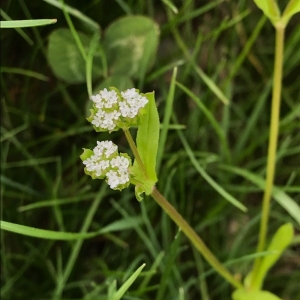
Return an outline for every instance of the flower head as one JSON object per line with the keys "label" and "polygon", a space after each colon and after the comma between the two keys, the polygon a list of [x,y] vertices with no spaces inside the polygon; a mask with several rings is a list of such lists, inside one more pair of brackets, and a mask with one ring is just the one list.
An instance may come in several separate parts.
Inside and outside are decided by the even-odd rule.
{"label": "flower head", "polygon": [[148,100],[146,97],[139,93],[139,91],[133,88],[132,89],[128,89],[122,92],[114,88],[110,88],[110,90],[105,89],[100,91],[98,94],[92,96],[91,99],[93,102],[93,107],[91,110],[91,116],[87,119],[93,124],[95,131],[108,131],[110,132],[115,131],[121,128],[129,128],[130,126],[137,125],[139,121],[140,117],[143,113],[143,109],[148,102]]}
{"label": "flower head", "polygon": [[112,189],[117,190],[121,190],[127,187],[130,183],[129,167],[131,166],[131,161],[130,157],[126,154],[122,153],[119,155],[118,151],[118,147],[110,141],[103,141],[101,142],[97,141],[97,146],[93,150],[85,149],[82,155],[80,156],[85,166],[85,173],[89,175],[94,179],[98,178],[101,179],[106,179],[106,181]]}

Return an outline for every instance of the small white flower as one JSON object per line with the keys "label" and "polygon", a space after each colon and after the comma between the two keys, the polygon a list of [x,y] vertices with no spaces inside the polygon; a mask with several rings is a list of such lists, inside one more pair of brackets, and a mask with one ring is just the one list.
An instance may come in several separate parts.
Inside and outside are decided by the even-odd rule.
{"label": "small white flower", "polygon": [[110,189],[114,189],[120,184],[119,179],[117,172],[110,170],[112,171],[110,171],[106,174],[107,178],[107,181],[108,185],[112,188]]}
{"label": "small white flower", "polygon": [[[87,150],[83,153],[89,153],[89,157],[83,160],[83,164],[85,165],[85,172],[94,178],[106,179],[107,182],[112,189],[116,189],[120,190],[128,186],[130,183],[129,167],[131,164],[131,159],[125,154],[118,154],[118,147],[111,141],[104,141],[100,142],[98,141],[96,146],[93,151]],[[90,155],[91,151],[93,155]]]}
{"label": "small white flower", "polygon": [[117,156],[117,157],[112,159],[110,164],[111,164],[112,167],[117,167],[122,171],[126,171],[128,169],[130,162],[126,157],[122,156]]}
{"label": "small white flower", "polygon": [[117,152],[118,148],[112,141],[103,141],[101,142],[97,141],[97,146],[93,149],[94,153],[97,153],[98,155],[102,155],[104,152],[107,158],[112,154],[115,152]]}
{"label": "small white flower", "polygon": [[133,88],[118,93],[116,89],[109,90],[105,89],[101,91],[96,95],[91,96],[91,99],[94,103],[92,111],[91,109],[92,115],[88,119],[94,126],[97,131],[107,131],[111,132],[120,128],[127,128],[133,125],[137,125],[139,120],[138,117],[141,108],[146,107],[144,106],[148,103],[148,99],[140,94],[138,91]]}

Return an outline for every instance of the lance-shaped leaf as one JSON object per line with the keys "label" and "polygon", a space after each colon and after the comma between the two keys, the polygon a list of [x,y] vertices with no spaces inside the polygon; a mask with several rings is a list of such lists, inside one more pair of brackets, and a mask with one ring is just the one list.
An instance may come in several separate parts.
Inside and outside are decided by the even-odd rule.
{"label": "lance-shaped leaf", "polygon": [[246,286],[250,284],[255,289],[260,290],[262,286],[265,277],[270,268],[272,267],[281,256],[284,250],[289,246],[292,241],[294,233],[292,223],[288,223],[283,225],[278,229],[273,237],[269,246],[267,250],[270,254],[265,256],[262,260],[260,267],[256,275],[251,271],[245,279]]}
{"label": "lance-shaped leaf", "polygon": [[154,92],[143,95],[150,101],[145,108],[145,112],[141,120],[141,123],[138,128],[136,140],[137,149],[139,153],[141,159],[145,168],[145,173],[141,168],[136,159],[131,170],[136,180],[140,182],[140,184],[136,185],[136,195],[139,201],[141,199],[140,194],[144,192],[148,195],[150,195],[152,191],[153,185],[157,182],[156,169],[155,171],[159,136],[159,118],[156,105],[154,96]]}
{"label": "lance-shaped leaf", "polygon": [[274,0],[254,0],[254,1],[256,4],[271,21],[273,23],[274,23],[280,19],[280,11],[276,1]]}
{"label": "lance-shaped leaf", "polygon": [[300,12],[300,1],[298,0],[290,0],[283,13],[282,18],[285,24],[287,24],[290,18],[295,14],[299,12]]}
{"label": "lance-shaped leaf", "polygon": [[120,288],[120,289],[113,294],[109,299],[114,300],[120,300],[122,297],[137,278],[139,276],[146,264],[144,263],[128,278]]}
{"label": "lance-shaped leaf", "polygon": [[279,298],[275,295],[267,291],[248,291],[244,289],[241,289],[237,290],[233,293],[232,298],[234,300],[282,300]]}

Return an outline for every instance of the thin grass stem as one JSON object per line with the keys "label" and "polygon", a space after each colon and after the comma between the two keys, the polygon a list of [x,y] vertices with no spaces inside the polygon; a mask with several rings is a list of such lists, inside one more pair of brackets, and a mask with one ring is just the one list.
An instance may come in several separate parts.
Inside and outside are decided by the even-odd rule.
{"label": "thin grass stem", "polygon": [[[204,257],[214,269],[230,283],[237,288],[242,288],[242,284],[237,280],[233,276],[222,264],[214,255],[199,236],[178,212],[156,188],[154,185],[151,195],[154,199],[162,208],[176,224],[180,227],[186,236],[188,237],[195,247]],[[135,143],[128,129],[123,129],[126,137],[135,157],[141,169],[145,174],[146,178],[148,177],[146,169],[143,163],[139,154]]]}
{"label": "thin grass stem", "polygon": [[209,249],[200,237],[177,211],[164,197],[158,190],[154,187],[151,195],[154,199],[177,225],[179,226],[184,233],[190,240],[195,247],[204,257],[211,266],[224,278],[236,288],[242,288],[242,284],[236,279],[234,277],[222,264]]}
{"label": "thin grass stem", "polygon": [[[267,163],[266,180],[266,184],[263,197],[262,210],[262,215],[260,225],[259,240],[257,248],[257,252],[261,252],[265,249],[267,230],[268,232],[268,223],[270,210],[271,197],[274,181],[276,162],[276,155],[278,138],[280,115],[281,94],[282,84],[283,55],[284,51],[284,43],[285,25],[279,22],[275,25],[276,33],[274,67],[272,97],[271,118],[270,122],[269,139]],[[255,280],[261,264],[262,258],[257,257],[255,261],[253,272],[251,288],[255,288],[261,284]]]}

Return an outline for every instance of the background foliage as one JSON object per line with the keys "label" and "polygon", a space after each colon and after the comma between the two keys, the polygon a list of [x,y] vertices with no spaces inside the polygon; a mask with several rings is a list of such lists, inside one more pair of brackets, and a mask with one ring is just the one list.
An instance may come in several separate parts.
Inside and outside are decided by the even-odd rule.
{"label": "background foliage", "polygon": [[[9,18],[13,20],[55,18],[59,21],[55,25],[17,30],[1,28],[1,194],[2,220],[31,227],[69,233],[79,233],[88,239],[52,239],[45,233],[45,240],[3,231],[1,235],[1,296],[6,299],[107,299],[114,289],[120,287],[142,264],[146,265],[123,299],[230,299],[232,288],[215,274],[157,205],[149,197],[140,203],[135,200],[133,187],[121,193],[110,191],[102,181],[93,181],[83,173],[83,166],[79,158],[83,148],[93,148],[97,140],[113,139],[123,152],[130,150],[122,133],[96,133],[85,119],[89,105],[84,60],[70,30],[66,17],[70,17],[87,53],[93,58],[93,91],[113,84],[121,89],[135,87],[146,93],[154,90],[161,120],[168,114],[172,117],[159,170],[159,188],[165,196],[191,224],[216,254],[240,278],[249,272],[256,246],[262,186],[258,183],[265,175],[269,119],[270,94],[274,47],[274,30],[251,1],[173,1],[178,10],[177,15],[168,1],[68,1],[70,16],[54,5],[56,1],[19,1],[2,2],[1,20]],[[300,71],[300,27],[299,16],[295,16],[288,25],[285,52],[283,92],[276,183],[278,187],[276,199],[272,206],[270,233],[274,233],[283,222],[292,222],[297,232],[292,245],[268,277],[264,287],[284,299],[299,299],[299,222],[279,204],[290,198],[300,204]],[[124,47],[114,47],[114,42],[139,31],[146,35],[147,45],[140,61],[135,62],[137,55],[132,40]],[[198,167],[212,177],[216,182],[248,208],[247,214],[228,203],[204,178]],[[176,65],[178,70],[174,99],[170,96],[169,90],[173,69]],[[144,30],[141,20],[132,22],[134,15],[147,17]],[[120,19],[129,18],[132,23],[127,30]],[[100,234],[85,236],[85,232],[98,232]],[[174,106],[168,106],[171,98]]]}

